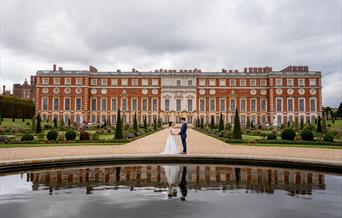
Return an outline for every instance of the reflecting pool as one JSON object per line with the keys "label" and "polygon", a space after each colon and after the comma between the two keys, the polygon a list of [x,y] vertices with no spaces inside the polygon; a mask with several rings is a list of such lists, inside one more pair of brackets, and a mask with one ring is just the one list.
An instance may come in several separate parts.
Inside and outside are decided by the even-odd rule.
{"label": "reflecting pool", "polygon": [[164,165],[147,164],[143,165],[114,165],[65,168],[27,172],[16,174],[0,176],[0,217],[8,218],[17,217],[33,218],[40,217],[80,217],[84,218],[107,217],[232,217],[254,218],[261,217],[302,217],[315,218],[342,217],[342,176],[319,172],[279,168],[274,168],[228,165]]}

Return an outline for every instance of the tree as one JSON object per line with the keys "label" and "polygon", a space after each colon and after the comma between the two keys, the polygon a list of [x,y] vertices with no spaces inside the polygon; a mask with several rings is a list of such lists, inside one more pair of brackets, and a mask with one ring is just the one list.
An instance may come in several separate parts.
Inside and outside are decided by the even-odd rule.
{"label": "tree", "polygon": [[115,135],[114,139],[123,139],[122,124],[121,119],[120,110],[119,108],[117,115],[117,121],[116,126]]}
{"label": "tree", "polygon": [[214,117],[212,114],[211,117],[210,129],[214,129],[215,128],[215,124]]}
{"label": "tree", "polygon": [[321,118],[322,117],[318,116],[317,128],[317,132],[322,133],[321,119]]}
{"label": "tree", "polygon": [[157,129],[157,120],[155,116],[153,119],[153,127],[156,131]]}
{"label": "tree", "polygon": [[68,121],[68,125],[70,128],[71,124],[71,121],[69,117]]}
{"label": "tree", "polygon": [[240,126],[240,121],[238,111],[238,109],[236,108],[234,121],[233,136],[232,135],[233,139],[242,139],[241,131]]}
{"label": "tree", "polygon": [[341,102],[336,112],[335,113],[335,117],[337,117],[341,118],[342,116],[342,102]]}
{"label": "tree", "polygon": [[36,124],[35,126],[36,122],[36,116],[34,115],[31,120],[31,128],[32,132],[35,132],[36,130]]}
{"label": "tree", "polygon": [[294,127],[297,132],[298,129],[298,125],[299,127],[298,122],[298,117],[295,117],[294,126]]}
{"label": "tree", "polygon": [[246,125],[246,129],[250,129],[251,127],[251,122],[249,117],[247,117]]}
{"label": "tree", "polygon": [[323,117],[322,124],[322,133],[326,133],[327,129],[326,122],[324,118]]}
{"label": "tree", "polygon": [[147,126],[147,121],[146,116],[144,116],[143,125],[143,126],[146,131],[148,127]]}
{"label": "tree", "polygon": [[136,112],[135,112],[133,120],[133,129],[134,131],[138,131],[138,126]]}
{"label": "tree", "polygon": [[41,131],[41,118],[40,113],[38,113],[36,119],[36,133],[40,133]]}
{"label": "tree", "polygon": [[200,128],[202,128],[203,130],[204,126],[204,118],[203,115],[200,119]]}
{"label": "tree", "polygon": [[57,125],[58,121],[57,116],[54,116],[53,120],[54,126],[54,128],[57,128]]}
{"label": "tree", "polygon": [[302,117],[300,120],[300,129],[303,129],[304,127],[304,119]]}
{"label": "tree", "polygon": [[220,115],[219,125],[218,129],[219,127],[219,131],[222,131],[224,128],[224,121],[222,116],[222,112]]}

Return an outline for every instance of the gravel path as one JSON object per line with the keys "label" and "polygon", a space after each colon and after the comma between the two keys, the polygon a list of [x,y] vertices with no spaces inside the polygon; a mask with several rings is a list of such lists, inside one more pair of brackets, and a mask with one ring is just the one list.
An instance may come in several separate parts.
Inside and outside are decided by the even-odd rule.
{"label": "gravel path", "polygon": [[[211,137],[193,130],[189,128],[188,133],[188,154],[212,154],[232,156],[260,157],[290,159],[297,159],[321,161],[328,161],[338,163],[342,163],[342,149],[308,148],[286,147],[266,147],[256,146],[230,145]],[[100,155],[121,154],[158,154],[163,150],[166,139],[168,133],[167,129],[161,131],[124,145],[102,146],[62,146],[46,147],[0,148],[0,161],[55,157]],[[181,143],[179,138],[176,139],[181,152]]]}

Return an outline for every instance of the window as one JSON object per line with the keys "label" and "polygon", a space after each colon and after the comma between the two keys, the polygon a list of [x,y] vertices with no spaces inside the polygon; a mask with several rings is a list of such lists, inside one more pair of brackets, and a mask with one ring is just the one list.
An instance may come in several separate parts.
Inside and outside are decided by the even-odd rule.
{"label": "window", "polygon": [[215,112],[215,99],[210,99],[210,110],[211,112]]}
{"label": "window", "polygon": [[91,110],[93,111],[97,111],[97,107],[96,109],[97,104],[96,106],[97,102],[96,99],[91,99]]}
{"label": "window", "polygon": [[251,112],[256,112],[256,99],[251,99],[251,103],[250,101],[251,105]]}
{"label": "window", "polygon": [[45,85],[49,84],[49,78],[43,78],[43,84]]}
{"label": "window", "polygon": [[293,104],[293,99],[292,98],[288,98],[287,101],[287,111],[289,112],[293,112],[294,111]]}
{"label": "window", "polygon": [[152,111],[157,111],[157,106],[158,102],[157,99],[152,99]]}
{"label": "window", "polygon": [[91,119],[92,123],[96,123],[96,116],[94,115],[92,115]]}
{"label": "window", "polygon": [[242,112],[246,112],[246,99],[241,99],[240,102],[240,111]]}
{"label": "window", "polygon": [[281,98],[277,98],[276,101],[276,111],[278,112],[282,112],[283,111],[282,106],[282,99]]}
{"label": "window", "polygon": [[65,84],[66,84],[70,85],[71,83],[71,78],[65,78],[65,82],[64,80]]}
{"label": "window", "polygon": [[256,81],[257,80],[254,79],[250,80],[250,86],[256,86]]}
{"label": "window", "polygon": [[181,111],[181,99],[176,99],[176,111]]}
{"label": "window", "polygon": [[310,86],[316,86],[316,79],[310,79]]}
{"label": "window", "polygon": [[230,102],[230,110],[231,112],[235,112],[235,99],[231,99]]}
{"label": "window", "polygon": [[137,111],[137,99],[132,99],[132,111]]}
{"label": "window", "polygon": [[80,111],[81,109],[81,98],[76,98],[76,104],[75,102],[76,108],[75,109],[76,111]]}
{"label": "window", "polygon": [[261,110],[262,112],[266,112],[266,102],[267,104],[266,99],[261,99]]}
{"label": "window", "polygon": [[70,109],[70,98],[65,98],[64,101],[64,109],[65,111],[69,111]]}
{"label": "window", "polygon": [[192,80],[188,80],[188,86],[192,86],[193,82]]}
{"label": "window", "polygon": [[276,85],[278,86],[282,86],[282,79],[276,79]]}
{"label": "window", "polygon": [[287,79],[287,86],[293,86],[294,84],[293,83],[293,79]]}
{"label": "window", "polygon": [[91,79],[91,85],[97,85],[97,79]]}
{"label": "window", "polygon": [[236,86],[236,80],[235,79],[231,79],[230,81],[229,79],[230,85],[231,86]]}
{"label": "window", "polygon": [[316,112],[316,99],[315,98],[311,98],[310,101],[310,111],[312,112]]}
{"label": "window", "polygon": [[76,85],[82,85],[82,78],[76,78]]}
{"label": "window", "polygon": [[165,99],[165,111],[169,111],[170,109],[170,100],[169,99]]}
{"label": "window", "polygon": [[103,86],[107,86],[107,79],[101,79],[101,85]]}
{"label": "window", "polygon": [[117,86],[118,84],[118,80],[116,79],[111,79],[111,86]]}
{"label": "window", "polygon": [[142,111],[147,111],[147,99],[143,99],[142,102]]}
{"label": "window", "polygon": [[124,98],[122,99],[122,103],[121,107],[122,111],[127,111],[127,99]]}
{"label": "window", "polygon": [[132,86],[138,86],[138,79],[132,79]]}
{"label": "window", "polygon": [[112,111],[116,111],[117,109],[117,100],[116,99],[112,99],[111,101],[112,105],[111,103]]}
{"label": "window", "polygon": [[177,86],[180,86],[181,84],[181,80],[177,80],[176,83]]}
{"label": "window", "polygon": [[299,112],[305,112],[305,99],[304,98],[300,98],[298,99],[299,103],[298,102],[299,105]]}
{"label": "window", "polygon": [[209,86],[216,86],[216,82],[215,79],[210,79],[209,82]]}
{"label": "window", "polygon": [[42,110],[44,111],[48,110],[48,98],[42,98]]}
{"label": "window", "polygon": [[188,99],[188,110],[190,113],[193,109],[192,104],[193,103],[192,99]]}
{"label": "window", "polygon": [[240,82],[240,86],[244,86],[242,87],[246,86],[246,80],[245,79],[241,79]]}
{"label": "window", "polygon": [[54,111],[58,111],[59,109],[59,99],[58,98],[54,98],[53,101],[53,105]]}
{"label": "window", "polygon": [[121,79],[121,85],[123,86],[127,86],[128,84],[128,79]]}
{"label": "window", "polygon": [[260,86],[261,86],[265,87],[266,85],[266,81],[267,80],[264,79],[260,80]]}
{"label": "window", "polygon": [[116,115],[112,115],[112,124],[116,124]]}
{"label": "window", "polygon": [[60,78],[54,78],[54,84],[60,84]]}
{"label": "window", "polygon": [[158,79],[153,79],[152,82],[152,86],[158,86]]}
{"label": "window", "polygon": [[204,99],[200,99],[200,111],[203,112],[204,112],[205,108],[205,100]]}
{"label": "window", "polygon": [[142,86],[148,86],[148,79],[142,79]]}
{"label": "window", "polygon": [[220,110],[221,112],[225,112],[226,110],[225,103],[225,99],[221,99],[220,102]]}
{"label": "window", "polygon": [[266,116],[262,116],[261,119],[262,124],[266,124],[267,120]]}
{"label": "window", "polygon": [[298,85],[300,86],[304,86],[305,84],[305,80],[303,79],[298,79]]}
{"label": "window", "polygon": [[226,86],[226,80],[224,79],[220,79],[219,84],[221,86]]}
{"label": "window", "polygon": [[107,109],[107,103],[106,99],[102,99],[101,102],[101,109],[102,111],[106,111]]}
{"label": "window", "polygon": [[199,86],[205,86],[205,79],[200,79],[199,82]]}

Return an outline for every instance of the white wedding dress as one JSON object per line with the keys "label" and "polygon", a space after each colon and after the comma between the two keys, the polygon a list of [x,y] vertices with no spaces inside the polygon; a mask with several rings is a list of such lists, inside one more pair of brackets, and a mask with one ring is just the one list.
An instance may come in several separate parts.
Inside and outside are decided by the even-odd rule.
{"label": "white wedding dress", "polygon": [[176,135],[172,135],[175,134],[175,130],[171,127],[170,129],[169,127],[169,133],[166,142],[164,150],[161,154],[178,154],[179,152],[178,150],[178,146],[176,142]]}

